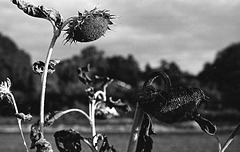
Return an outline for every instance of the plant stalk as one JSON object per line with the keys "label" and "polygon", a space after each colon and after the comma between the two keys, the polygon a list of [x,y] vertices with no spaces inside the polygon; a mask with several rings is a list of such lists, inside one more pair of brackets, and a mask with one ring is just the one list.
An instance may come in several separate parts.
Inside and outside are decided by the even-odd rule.
{"label": "plant stalk", "polygon": [[64,115],[70,112],[78,112],[84,115],[88,120],[91,125],[92,123],[90,116],[87,115],[83,110],[79,109],[70,109],[66,110],[61,114]]}
{"label": "plant stalk", "polygon": [[131,135],[129,141],[128,149],[127,152],[135,152],[136,150],[139,137],[140,129],[141,131],[141,126],[143,119],[144,115],[144,111],[140,108],[138,102],[136,108],[136,109],[134,117],[134,121],[132,126]]}
{"label": "plant stalk", "polygon": [[61,32],[64,28],[66,26],[74,19],[77,17],[70,17],[65,21],[61,27],[62,28],[57,29],[54,24],[51,20],[49,20],[51,23],[53,27],[53,32],[54,34],[49,47],[47,55],[45,61],[45,65],[43,73],[41,79],[42,85],[41,92],[40,109],[40,131],[42,134],[43,136],[44,118],[44,112],[45,98],[46,88],[47,78],[49,62],[50,61],[53,50],[53,48],[55,44],[58,37],[60,36]]}
{"label": "plant stalk", "polygon": [[91,126],[92,132],[92,136],[93,138],[96,134],[95,118],[95,110],[96,108],[95,107],[96,99],[92,99],[94,100],[90,101],[91,103],[90,107],[91,105],[91,110],[90,108],[91,112],[90,110],[91,116],[91,122],[92,120]]}
{"label": "plant stalk", "polygon": [[43,135],[44,119],[44,113],[45,97],[46,89],[47,77],[49,62],[50,61],[53,50],[53,48],[58,37],[59,37],[60,33],[61,32],[57,30],[53,32],[55,33],[54,34],[49,47],[45,62],[45,65],[41,80],[42,84],[41,98],[40,103],[40,131]]}
{"label": "plant stalk", "polygon": [[[29,152],[28,147],[26,143],[26,142],[23,132],[22,128],[21,123],[22,120],[18,118],[17,119],[18,125],[20,132],[23,142],[24,145],[27,152]],[[14,97],[12,93],[10,93],[11,98],[14,106],[15,112],[15,113],[19,113],[18,110],[16,102]]]}

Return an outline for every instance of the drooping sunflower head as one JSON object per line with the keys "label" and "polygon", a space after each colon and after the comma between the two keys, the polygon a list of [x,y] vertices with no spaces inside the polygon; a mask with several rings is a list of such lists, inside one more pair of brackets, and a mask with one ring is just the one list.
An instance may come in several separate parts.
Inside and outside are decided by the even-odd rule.
{"label": "drooping sunflower head", "polygon": [[85,11],[83,14],[79,12],[78,14],[78,18],[75,19],[70,22],[67,29],[65,41],[68,42],[72,43],[73,42],[88,42],[96,40],[102,36],[104,35],[107,30],[110,30],[109,25],[112,25],[111,19],[113,19],[114,15],[110,15],[108,10],[97,10],[97,8],[92,9],[94,10],[89,11]]}

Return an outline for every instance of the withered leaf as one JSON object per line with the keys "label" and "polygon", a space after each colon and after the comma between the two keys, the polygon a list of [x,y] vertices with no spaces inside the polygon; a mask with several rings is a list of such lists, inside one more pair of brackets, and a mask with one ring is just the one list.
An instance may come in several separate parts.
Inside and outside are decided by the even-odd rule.
{"label": "withered leaf", "polygon": [[46,139],[42,138],[38,140],[35,144],[36,148],[37,146],[37,151],[35,152],[53,152],[52,145],[51,147],[50,141],[49,143]]}
{"label": "withered leaf", "polygon": [[113,97],[110,97],[109,100],[106,101],[107,106],[111,108],[114,107],[123,111],[124,112],[131,112],[131,109],[129,105],[125,103],[122,102],[121,99],[119,99],[115,101],[111,98]]}
{"label": "withered leaf", "polygon": [[80,133],[71,129],[67,130],[64,130],[58,131],[54,134],[56,145],[59,151],[62,152],[79,152],[83,149],[81,147],[81,143],[80,141],[84,139],[84,137],[80,135]]}
{"label": "withered leaf", "polygon": [[40,128],[39,121],[36,123],[35,123],[31,126],[30,139],[32,141],[30,149],[34,149],[36,145],[34,144],[43,137],[42,133],[40,132]]}
{"label": "withered leaf", "polygon": [[44,125],[45,127],[50,126],[60,117],[64,114],[63,111],[54,111],[54,112],[46,114],[44,120],[45,118]]}
{"label": "withered leaf", "polygon": [[[40,75],[43,73],[45,65],[45,63],[41,61],[39,61],[35,62],[32,66],[33,72]],[[55,72],[55,67],[59,62],[60,64],[60,60],[50,60],[48,68],[48,73],[52,73]]]}
{"label": "withered leaf", "polygon": [[33,120],[32,119],[32,118],[31,114],[24,115],[26,114],[23,113],[16,113],[15,116],[20,119],[24,121],[28,120],[29,121]]}
{"label": "withered leaf", "polygon": [[108,140],[106,135],[102,134],[98,134],[94,137],[93,138],[94,144],[96,140],[97,141],[97,145],[99,145],[99,152],[117,152],[117,151],[114,147],[114,146],[109,144]]}
{"label": "withered leaf", "polygon": [[18,0],[11,0],[13,4],[14,4],[21,10],[25,13],[33,17],[41,18],[46,19],[50,21],[54,22],[55,26],[59,29],[63,22],[63,18],[57,10],[53,9],[48,9],[43,6],[34,6],[34,5],[24,1]]}
{"label": "withered leaf", "polygon": [[89,73],[90,69],[90,64],[86,65],[88,66],[78,68],[77,73],[78,71],[79,80],[86,85],[91,85],[89,84],[93,81],[92,80],[87,74],[88,71]]}
{"label": "withered leaf", "polygon": [[143,123],[142,121],[141,128],[138,141],[137,146],[136,152],[151,152],[153,147],[153,141],[151,137],[150,136],[150,135],[155,134],[152,128],[152,123],[151,119],[149,115],[145,113],[144,116]]}

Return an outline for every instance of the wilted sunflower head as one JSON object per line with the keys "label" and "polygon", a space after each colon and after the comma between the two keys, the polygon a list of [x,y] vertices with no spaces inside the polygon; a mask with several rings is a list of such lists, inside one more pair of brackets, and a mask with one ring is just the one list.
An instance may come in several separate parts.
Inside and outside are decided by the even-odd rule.
{"label": "wilted sunflower head", "polygon": [[108,25],[114,24],[110,21],[112,20],[114,15],[110,15],[108,10],[97,10],[97,8],[92,9],[94,10],[89,11],[85,11],[83,14],[79,12],[78,17],[70,22],[66,31],[67,36],[65,40],[67,42],[88,42],[96,40],[105,34],[106,31],[110,29]]}

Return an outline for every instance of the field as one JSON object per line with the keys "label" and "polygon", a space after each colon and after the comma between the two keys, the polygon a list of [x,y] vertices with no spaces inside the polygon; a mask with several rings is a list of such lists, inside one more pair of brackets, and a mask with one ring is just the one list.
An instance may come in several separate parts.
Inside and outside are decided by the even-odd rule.
{"label": "field", "polygon": [[[153,136],[154,143],[153,152],[218,152],[217,147],[218,147],[217,143],[215,139],[210,137],[203,133],[193,133],[189,134],[160,134]],[[0,135],[0,152],[24,152],[25,150],[23,146],[22,141],[19,134],[11,133],[12,134],[2,133]],[[119,152],[124,152],[127,150],[127,146],[129,135],[130,134],[107,134],[109,140]],[[227,152],[239,152],[240,146],[240,135],[237,135],[234,140],[230,146],[226,151]],[[54,152],[58,152],[57,148],[56,148],[53,136],[54,135],[49,133],[44,136],[52,143],[54,150]],[[222,142],[225,141],[229,134],[230,133],[223,133],[219,135],[218,136]],[[90,151],[83,143],[83,148],[82,152],[86,152]],[[29,134],[27,134],[26,137],[28,146],[30,145]],[[31,150],[31,152],[37,151],[35,150]]]}

